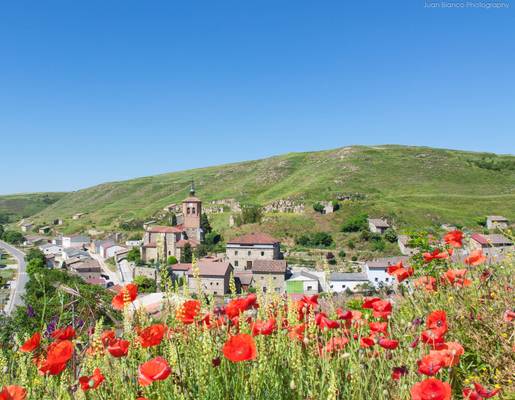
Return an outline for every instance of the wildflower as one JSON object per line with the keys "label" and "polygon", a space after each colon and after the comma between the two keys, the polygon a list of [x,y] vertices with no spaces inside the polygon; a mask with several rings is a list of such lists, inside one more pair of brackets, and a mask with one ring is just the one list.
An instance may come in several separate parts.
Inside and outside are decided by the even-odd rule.
{"label": "wildflower", "polygon": [[480,400],[496,396],[500,389],[488,390],[478,383],[473,383],[474,387],[474,390],[470,388],[464,388],[462,393],[465,400]]}
{"label": "wildflower", "polygon": [[335,352],[337,352],[343,350],[350,340],[345,337],[333,337],[328,341],[322,350],[323,353],[327,353],[329,354]]}
{"label": "wildflower", "polygon": [[233,362],[238,362],[243,361],[252,360],[256,358],[257,354],[256,346],[254,340],[251,335],[245,334],[238,334],[230,337],[224,345],[222,350],[225,357]]}
{"label": "wildflower", "polygon": [[252,335],[254,336],[261,335],[269,335],[276,331],[277,327],[276,320],[272,318],[267,321],[262,321],[256,320],[251,326]]}
{"label": "wildflower", "polygon": [[127,355],[130,343],[129,341],[118,338],[116,338],[111,341],[107,347],[108,352],[114,357],[123,357]]}
{"label": "wildflower", "polygon": [[65,327],[67,328],[61,329],[56,329],[51,335],[51,337],[57,340],[70,340],[75,338],[76,334],[75,330],[70,326]]}
{"label": "wildflower", "polygon": [[462,232],[458,230],[454,230],[444,235],[444,239],[445,243],[449,245],[457,248],[462,247],[462,241],[464,236]]}
{"label": "wildflower", "polygon": [[387,273],[392,276],[396,277],[399,283],[400,283],[406,279],[414,274],[414,271],[412,267],[404,267],[402,261],[398,261],[400,262],[396,264],[388,267],[387,269]]}
{"label": "wildflower", "polygon": [[430,376],[437,374],[440,369],[444,366],[442,358],[440,353],[436,352],[428,355],[417,361],[418,371],[420,374],[424,374]]}
{"label": "wildflower", "polygon": [[391,314],[392,310],[392,305],[389,301],[383,300],[379,300],[372,303],[373,312],[373,316],[377,318],[385,318],[389,316]]}
{"label": "wildflower", "polygon": [[429,314],[426,321],[426,327],[430,329],[438,332],[442,332],[442,334],[446,333],[448,328],[446,317],[446,312],[442,310],[436,310]]}
{"label": "wildflower", "polygon": [[142,347],[149,347],[156,346],[160,344],[165,334],[166,330],[166,326],[163,324],[154,324],[142,330],[139,334],[139,340]]}
{"label": "wildflower", "polygon": [[31,305],[28,305],[26,311],[28,317],[30,318],[34,318],[36,315],[36,313],[34,309]]}
{"label": "wildflower", "polygon": [[362,337],[360,340],[360,347],[364,348],[368,348],[374,346],[375,344],[375,342],[373,338],[369,337]]}
{"label": "wildflower", "polygon": [[112,308],[119,310],[123,310],[126,304],[133,302],[136,298],[138,294],[138,287],[134,284],[130,283],[123,287],[117,295],[113,297],[112,302]]}
{"label": "wildflower", "polygon": [[25,400],[27,395],[27,392],[25,388],[15,385],[11,385],[9,386],[5,386],[3,387],[1,392],[0,393],[0,400]]}
{"label": "wildflower", "polygon": [[304,323],[294,326],[290,326],[286,328],[289,330],[288,337],[292,340],[296,339],[302,341],[304,337],[305,325]]}
{"label": "wildflower", "polygon": [[398,380],[403,376],[407,375],[408,374],[408,370],[406,366],[403,366],[399,367],[393,367],[391,376],[393,380]]}
{"label": "wildflower", "polygon": [[430,276],[422,276],[414,281],[414,284],[415,288],[423,288],[427,292],[431,292],[436,291],[436,280],[434,277]]}
{"label": "wildflower", "polygon": [[485,262],[487,257],[483,254],[482,250],[478,249],[471,252],[468,257],[465,258],[465,263],[472,266],[476,266],[481,264]]}
{"label": "wildflower", "polygon": [[182,305],[177,311],[176,315],[177,319],[181,321],[184,324],[192,324],[195,318],[198,314],[200,310],[201,306],[199,300],[189,300],[182,304]]}
{"label": "wildflower", "polygon": [[392,350],[397,348],[399,343],[397,340],[390,339],[386,338],[380,338],[378,342],[378,343],[382,348]]}
{"label": "wildflower", "polygon": [[37,332],[20,347],[20,351],[23,352],[31,352],[38,348],[40,344],[41,340],[41,333]]}
{"label": "wildflower", "polygon": [[220,357],[216,357],[212,359],[212,363],[213,367],[217,367],[221,364],[221,360]]}
{"label": "wildflower", "polygon": [[379,333],[386,333],[387,331],[388,326],[387,322],[370,322],[369,325],[369,327],[372,332]]}
{"label": "wildflower", "polygon": [[503,320],[506,322],[512,322],[515,318],[515,312],[511,310],[506,310],[503,315]]}
{"label": "wildflower", "polygon": [[437,379],[433,378],[429,378],[425,380],[414,384],[410,391],[412,400],[451,400],[451,386],[447,382],[443,382]]}
{"label": "wildflower", "polygon": [[342,320],[350,321],[352,319],[353,315],[351,311],[350,310],[344,311],[340,308],[336,309],[337,319]]}
{"label": "wildflower", "polygon": [[158,356],[142,364],[138,369],[138,379],[139,383],[143,386],[147,386],[151,384],[155,381],[161,380],[165,380],[169,376],[172,371],[167,361],[163,357]]}
{"label": "wildflower", "polygon": [[365,297],[363,301],[362,308],[367,309],[372,309],[373,302],[374,303],[378,301],[381,301],[381,299],[377,297]]}
{"label": "wildflower", "polygon": [[306,314],[307,314],[312,310],[316,310],[318,307],[318,295],[306,296],[304,295],[297,303],[297,307],[298,319],[299,321],[303,321]]}
{"label": "wildflower", "polygon": [[445,259],[449,258],[449,256],[448,252],[439,250],[440,249],[436,249],[431,252],[432,253],[427,252],[423,253],[424,263],[428,263],[434,260]]}
{"label": "wildflower", "polygon": [[464,353],[464,349],[459,342],[448,342],[441,345],[438,350],[431,350],[429,355],[437,354],[437,357],[440,357],[443,367],[451,367],[455,366],[459,363],[461,355],[465,354]]}
{"label": "wildflower", "polygon": [[250,294],[245,298],[240,298],[231,300],[225,307],[225,314],[230,318],[238,317],[242,313],[251,308],[257,307],[256,302],[257,298],[255,294]]}
{"label": "wildflower", "polygon": [[315,322],[318,327],[323,330],[326,329],[334,329],[339,328],[340,324],[336,321],[329,319],[325,313],[321,312],[315,316]]}
{"label": "wildflower", "polygon": [[101,333],[101,340],[103,345],[106,346],[113,340],[115,339],[115,334],[114,330],[108,330]]}
{"label": "wildflower", "polygon": [[96,389],[105,379],[105,378],[102,374],[99,368],[96,368],[91,376],[83,376],[79,378],[79,383],[81,386],[82,390],[87,391],[85,390]]}
{"label": "wildflower", "polygon": [[64,341],[55,342],[50,345],[48,349],[46,357],[39,365],[39,370],[44,374],[57,375],[61,373],[66,367],[67,362],[70,360],[73,354],[73,343],[68,340],[62,340]]}
{"label": "wildflower", "polygon": [[466,287],[471,285],[472,281],[468,279],[465,279],[465,276],[468,270],[464,269],[449,269],[441,276],[442,283],[448,283],[456,287]]}

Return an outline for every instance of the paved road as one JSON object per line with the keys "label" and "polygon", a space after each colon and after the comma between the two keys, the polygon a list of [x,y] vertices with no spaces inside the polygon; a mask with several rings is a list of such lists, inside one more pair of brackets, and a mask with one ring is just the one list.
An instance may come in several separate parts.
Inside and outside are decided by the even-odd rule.
{"label": "paved road", "polygon": [[110,279],[109,280],[115,285],[123,285],[122,280],[120,277],[120,273],[111,271],[107,265],[106,264],[104,259],[98,254],[97,254],[90,252],[90,256],[97,261],[101,267],[103,271],[102,274],[108,275]]}
{"label": "paved road", "polygon": [[2,248],[8,252],[17,259],[18,265],[18,269],[17,278],[15,284],[14,295],[11,295],[9,302],[5,309],[5,311],[9,316],[17,306],[22,306],[24,305],[22,297],[25,293],[25,286],[29,279],[26,270],[25,254],[21,251],[14,247],[0,240],[0,248]]}

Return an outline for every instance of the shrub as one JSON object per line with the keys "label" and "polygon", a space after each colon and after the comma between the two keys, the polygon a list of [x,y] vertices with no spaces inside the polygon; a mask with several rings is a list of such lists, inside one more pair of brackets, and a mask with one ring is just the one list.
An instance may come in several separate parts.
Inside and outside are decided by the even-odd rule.
{"label": "shrub", "polygon": [[381,239],[379,240],[375,240],[372,242],[372,246],[373,250],[378,251],[384,251],[385,247],[385,242]]}
{"label": "shrub", "polygon": [[327,252],[325,256],[327,260],[334,259],[335,257],[333,253],[331,252]]}
{"label": "shrub", "polygon": [[137,264],[139,264],[141,260],[141,258],[140,249],[136,247],[132,247],[134,248],[130,249],[127,255],[127,259],[129,262],[133,262]]}
{"label": "shrub", "polygon": [[307,247],[329,247],[333,244],[333,240],[332,236],[328,233],[324,232],[318,232],[311,234],[306,234],[302,235],[296,239],[296,244]]}
{"label": "shrub", "polygon": [[313,204],[313,207],[314,211],[321,213],[323,212],[324,208],[324,207],[321,203],[317,202],[318,203]]}
{"label": "shrub", "polygon": [[357,261],[358,259],[358,257],[354,255],[354,256],[351,257],[352,262],[353,261]]}
{"label": "shrub", "polygon": [[346,257],[346,252],[344,250],[340,250],[338,254],[339,257],[343,259],[344,258]]}
{"label": "shrub", "polygon": [[396,242],[398,238],[396,233],[393,229],[389,228],[385,231],[384,237],[386,240],[392,243],[394,243]]}
{"label": "shrub", "polygon": [[242,221],[243,224],[260,223],[262,219],[262,209],[260,206],[254,205],[246,205],[248,206],[243,206],[241,215]]}
{"label": "shrub", "polygon": [[364,213],[362,213],[349,218],[342,226],[341,229],[342,232],[356,232],[358,231],[367,229],[368,226],[367,221],[368,215]]}
{"label": "shrub", "polygon": [[350,249],[354,249],[355,247],[355,242],[353,240],[349,240],[347,244],[347,245],[349,248]]}
{"label": "shrub", "polygon": [[16,245],[22,243],[24,239],[23,235],[19,232],[10,230],[6,230],[3,234],[1,239],[8,243]]}
{"label": "shrub", "polygon": [[178,261],[176,257],[174,256],[169,256],[167,259],[167,265],[173,265],[178,263]]}
{"label": "shrub", "polygon": [[328,260],[328,264],[331,265],[335,265],[337,264],[337,260],[334,258],[332,258]]}

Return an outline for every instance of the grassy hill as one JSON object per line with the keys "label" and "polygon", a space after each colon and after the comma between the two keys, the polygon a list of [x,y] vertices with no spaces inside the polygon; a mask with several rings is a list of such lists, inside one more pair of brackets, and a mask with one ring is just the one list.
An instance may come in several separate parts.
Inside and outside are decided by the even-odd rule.
{"label": "grassy hill", "polygon": [[63,197],[67,193],[31,193],[29,194],[20,194],[0,196],[0,215],[2,219],[6,218],[11,221],[31,216],[43,210]]}
{"label": "grassy hill", "polygon": [[[307,230],[326,230],[336,232],[347,217],[361,211],[375,217],[387,216],[399,227],[422,227],[444,223],[473,225],[478,217],[488,214],[500,214],[515,220],[515,156],[428,148],[386,145],[374,147],[355,146],[317,152],[291,153],[265,159],[210,167],[104,184],[67,194],[38,213],[35,219],[40,222],[47,222],[54,218],[64,218],[64,230],[75,231],[92,227],[99,229],[117,229],[120,222],[133,219],[144,220],[150,218],[167,204],[180,201],[187,195],[190,181],[194,178],[198,196],[206,203],[216,199],[234,198],[243,203],[264,205],[279,199],[298,199],[306,204],[306,214],[268,214],[261,228],[280,236],[294,236]],[[330,215],[315,214],[311,205],[318,200],[334,200],[339,194],[358,193],[364,196],[363,200],[342,202],[342,210]],[[212,222],[218,230],[225,231],[228,227],[229,213],[212,215]],[[87,216],[78,221],[72,221],[71,216],[78,212],[87,212]],[[255,227],[245,227],[227,232],[229,236]]]}

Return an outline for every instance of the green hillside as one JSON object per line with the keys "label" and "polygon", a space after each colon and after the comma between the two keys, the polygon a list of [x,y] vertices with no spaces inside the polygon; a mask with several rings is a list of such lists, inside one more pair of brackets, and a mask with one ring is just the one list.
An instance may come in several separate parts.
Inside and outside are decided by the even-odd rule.
{"label": "green hillside", "polygon": [[63,197],[66,193],[32,193],[28,194],[20,194],[0,196],[0,219],[5,222],[5,220],[12,221],[31,216],[43,210]]}
{"label": "green hillside", "polygon": [[[387,216],[399,227],[407,226],[414,227],[450,223],[473,225],[478,217],[488,214],[501,214],[515,221],[515,156],[506,156],[429,148],[387,145],[374,147],[357,146],[317,152],[291,153],[265,159],[191,170],[104,184],[68,194],[38,213],[36,221],[47,222],[55,218],[64,218],[64,230],[75,231],[92,227],[99,229],[118,229],[119,223],[132,219],[147,220],[167,204],[180,201],[187,195],[190,181],[194,179],[199,197],[206,203],[213,200],[234,198],[241,202],[263,205],[279,199],[298,199],[306,204],[306,214],[268,214],[262,228],[280,236],[294,236],[307,230],[327,230],[336,232],[346,217],[363,210],[371,216]],[[334,200],[338,195],[356,193],[365,198],[358,200],[341,202],[342,209],[334,214],[322,215],[313,212],[312,203],[321,200]],[[216,228],[223,231],[228,227],[229,213],[212,215],[212,221]],[[77,212],[88,213],[82,220],[72,221],[70,217]]]}

